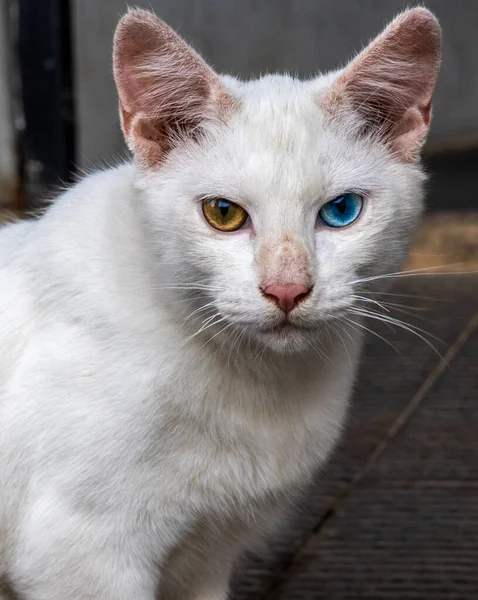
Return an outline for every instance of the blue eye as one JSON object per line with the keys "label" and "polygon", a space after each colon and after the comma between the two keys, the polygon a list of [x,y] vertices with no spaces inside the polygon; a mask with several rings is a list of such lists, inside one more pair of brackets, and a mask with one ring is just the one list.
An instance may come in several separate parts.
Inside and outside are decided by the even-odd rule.
{"label": "blue eye", "polygon": [[352,223],[357,219],[361,212],[363,204],[363,197],[356,193],[346,193],[329,202],[322,207],[319,212],[319,216],[325,225],[336,228],[344,227]]}

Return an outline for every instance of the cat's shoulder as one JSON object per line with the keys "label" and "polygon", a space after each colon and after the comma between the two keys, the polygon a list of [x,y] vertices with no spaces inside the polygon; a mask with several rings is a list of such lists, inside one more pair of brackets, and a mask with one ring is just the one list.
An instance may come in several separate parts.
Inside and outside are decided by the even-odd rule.
{"label": "cat's shoulder", "polygon": [[93,218],[104,209],[105,205],[110,205],[113,200],[118,207],[122,200],[128,199],[134,192],[135,169],[132,163],[125,163],[115,167],[95,170],[90,172],[84,172],[80,178],[72,185],[67,188],[51,202],[50,206],[40,220],[54,222],[56,226],[61,219],[67,219],[71,223],[74,218],[81,218],[81,213],[89,215]]}
{"label": "cat's shoulder", "polygon": [[118,205],[122,198],[130,197],[134,191],[135,169],[132,163],[126,162],[114,167],[85,172],[73,183],[44,203],[42,207],[32,213],[31,217],[8,223],[0,228],[0,263],[17,246],[25,249],[34,238],[38,238],[42,234],[52,236],[52,226],[60,229],[62,225],[61,221],[70,222],[81,212],[88,213],[93,217],[95,212],[101,209],[102,200],[107,201],[114,198]]}

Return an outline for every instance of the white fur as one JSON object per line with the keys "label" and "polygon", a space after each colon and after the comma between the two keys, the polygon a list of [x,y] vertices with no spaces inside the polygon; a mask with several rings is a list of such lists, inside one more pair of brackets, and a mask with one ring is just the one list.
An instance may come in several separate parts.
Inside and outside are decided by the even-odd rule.
{"label": "white fur", "polygon": [[[334,79],[333,75],[305,83],[286,76],[269,76],[246,84],[224,77],[225,85],[242,103],[226,124],[210,124],[203,139],[176,148],[159,170],[142,173],[132,164],[93,174],[62,195],[40,220],[11,225],[0,231],[0,571],[26,600],[154,600],[225,600],[230,571],[240,552],[277,525],[286,508],[326,459],[338,437],[344,419],[361,345],[361,329],[341,320],[353,304],[359,278],[398,269],[421,209],[421,173],[418,166],[397,162],[379,142],[356,137],[353,116],[333,121],[320,106],[320,98]],[[281,333],[266,328],[278,322],[278,310],[261,295],[257,254],[264,244],[279,244],[286,234],[301,242],[310,260],[314,286],[312,295],[298,307],[294,322],[308,328]],[[208,193],[240,202],[249,213],[255,226],[229,235],[216,232],[204,220],[199,199]],[[364,212],[355,224],[340,231],[315,225],[320,205],[349,189],[362,190],[367,199]]]}

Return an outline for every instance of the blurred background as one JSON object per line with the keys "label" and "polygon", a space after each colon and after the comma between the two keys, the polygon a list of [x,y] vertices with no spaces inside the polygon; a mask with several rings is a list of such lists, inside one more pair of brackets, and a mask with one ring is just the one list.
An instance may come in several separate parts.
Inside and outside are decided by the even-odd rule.
{"label": "blurred background", "polygon": [[[398,328],[377,321],[367,322],[370,333],[348,425],[340,447],[327,470],[301,504],[295,519],[287,523],[266,554],[249,559],[234,581],[233,600],[319,599],[340,600],[403,598],[445,600],[478,599],[478,179],[478,0],[425,0],[419,3],[433,10],[444,26],[443,64],[435,97],[433,124],[423,158],[429,174],[428,212],[413,244],[407,269],[423,269],[423,276],[401,278],[379,306],[406,325]],[[112,38],[116,23],[126,9],[125,0],[0,0],[0,220],[7,220],[37,207],[83,171],[127,158],[119,126],[111,63]],[[247,78],[276,70],[306,76],[342,65],[401,10],[416,3],[409,0],[136,0],[133,5],[153,9],[191,43],[215,69]]]}

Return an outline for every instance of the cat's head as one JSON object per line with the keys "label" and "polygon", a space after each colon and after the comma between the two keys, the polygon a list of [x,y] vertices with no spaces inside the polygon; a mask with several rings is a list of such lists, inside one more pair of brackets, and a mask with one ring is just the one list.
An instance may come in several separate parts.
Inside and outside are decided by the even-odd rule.
{"label": "cat's head", "polygon": [[431,100],[440,64],[440,27],[432,13],[420,7],[401,14],[372,43],[341,70],[306,81],[275,75],[247,82],[216,75],[193,50],[164,23],[149,12],[133,9],[119,23],[115,37],[114,64],[123,132],[135,159],[152,249],[164,286],[171,289],[177,307],[186,305],[192,321],[214,330],[240,331],[273,349],[291,351],[301,349],[324,329],[324,324],[346,316],[367,283],[364,279],[399,269],[422,208],[423,175],[419,165],[419,152],[427,134],[431,116]]}

